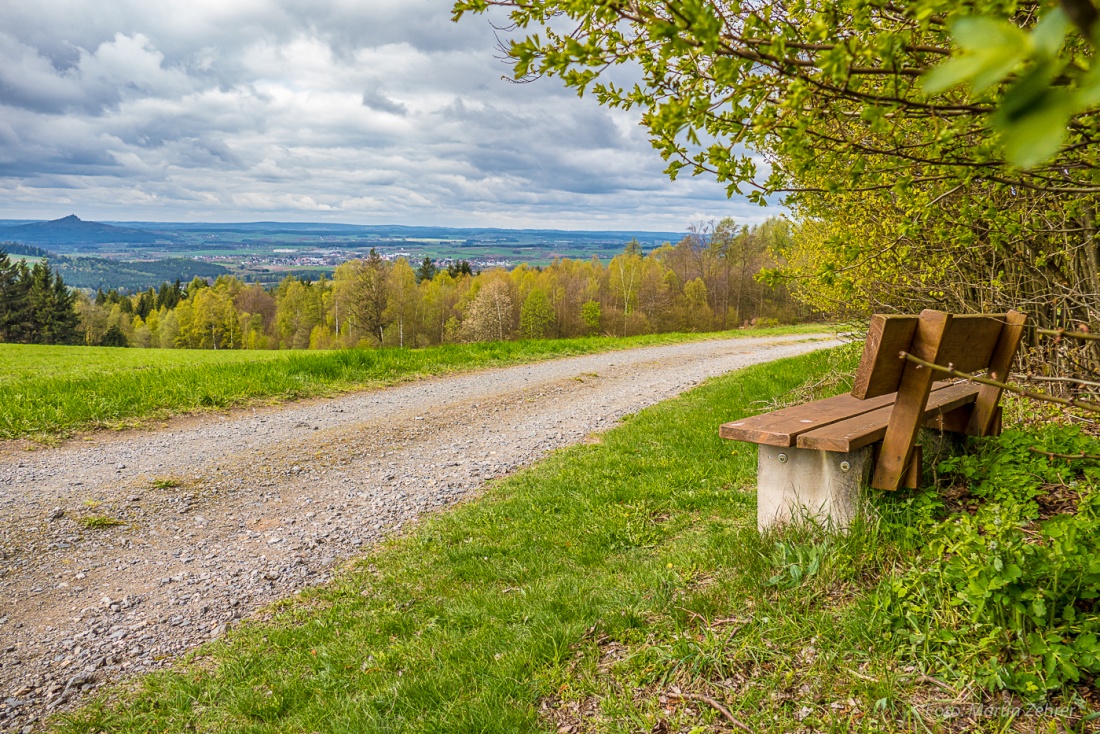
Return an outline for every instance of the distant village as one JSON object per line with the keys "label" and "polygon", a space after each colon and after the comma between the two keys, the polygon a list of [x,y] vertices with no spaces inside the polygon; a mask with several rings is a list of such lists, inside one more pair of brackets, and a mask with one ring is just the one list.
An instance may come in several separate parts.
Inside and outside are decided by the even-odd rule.
{"label": "distant village", "polygon": [[[270,255],[256,254],[244,257],[237,255],[194,255],[193,259],[204,262],[234,264],[244,268],[263,267],[286,268],[333,268],[347,261],[366,257],[370,250],[311,250],[305,251],[294,248],[276,248]],[[519,262],[502,258],[467,259],[473,269],[479,270],[497,267],[512,268]],[[378,251],[382,259],[391,262],[404,258],[412,263],[419,262],[427,253],[415,253],[405,250],[389,252]],[[452,258],[433,258],[437,264],[445,267],[459,260]]]}

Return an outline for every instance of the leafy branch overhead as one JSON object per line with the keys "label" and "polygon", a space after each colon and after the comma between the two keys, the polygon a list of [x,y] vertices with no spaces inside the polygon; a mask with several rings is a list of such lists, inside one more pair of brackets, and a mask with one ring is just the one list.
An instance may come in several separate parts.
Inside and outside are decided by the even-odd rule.
{"label": "leafy branch overhead", "polygon": [[[1100,69],[1089,62],[1097,12],[1089,0],[1075,0],[1047,11],[1030,31],[1007,21],[989,17],[971,16],[960,18],[951,25],[951,34],[959,48],[955,56],[932,70],[924,77],[924,90],[930,94],[939,94],[959,84],[968,83],[973,97],[979,98],[1000,85],[1007,85],[996,111],[991,117],[992,126],[1003,135],[1006,159],[1017,166],[1029,168],[1047,161],[1057,153],[1066,138],[1071,118],[1100,104]],[[1086,44],[1067,39],[1074,20]]]}
{"label": "leafy branch overhead", "polygon": [[[517,34],[506,48],[516,77],[554,75],[580,93],[591,92],[606,106],[638,109],[656,147],[668,162],[668,175],[711,173],[733,193],[747,193],[758,201],[776,192],[872,190],[920,182],[987,177],[1010,185],[1048,190],[1096,191],[1091,154],[1083,152],[1100,134],[1096,121],[1078,113],[1095,102],[1095,73],[1088,70],[1088,45],[1076,35],[1068,39],[1069,14],[1033,3],[919,1],[900,5],[880,0],[792,3],[771,0],[749,4],[711,0],[619,0],[597,4],[583,0],[457,0],[455,17],[497,6],[507,7]],[[813,171],[845,160],[847,174],[816,182]],[[1055,156],[1061,132],[1046,132],[1046,126],[1068,127],[1065,150]],[[989,120],[1005,134],[1004,145],[987,131]],[[1002,153],[1034,170],[1022,171],[1004,161]],[[972,96],[954,88],[963,81],[972,84]],[[1026,142],[1041,127],[1045,134]]]}
{"label": "leafy branch overhead", "polygon": [[507,59],[516,78],[555,77],[578,93],[594,95],[604,106],[635,111],[671,175],[713,175],[728,191],[764,203],[781,198],[797,227],[783,267],[771,274],[795,283],[798,295],[821,310],[864,314],[878,310],[1027,311],[1039,324],[1073,330],[1078,323],[1099,324],[1100,256],[1096,247],[1100,206],[1100,117],[1090,111],[1098,96],[1090,39],[1097,11],[1087,0],[1053,4],[1007,0],[912,0],[811,0],[795,3],[778,0],[456,0],[455,17],[485,12],[502,28],[500,13],[508,13]]}

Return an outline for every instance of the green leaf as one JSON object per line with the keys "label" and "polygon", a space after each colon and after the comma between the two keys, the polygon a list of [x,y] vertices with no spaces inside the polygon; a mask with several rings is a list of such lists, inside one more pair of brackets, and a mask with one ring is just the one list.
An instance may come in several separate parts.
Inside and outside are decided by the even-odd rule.
{"label": "green leaf", "polygon": [[1056,95],[1060,98],[1038,106],[1030,113],[1009,124],[1004,130],[1003,137],[1006,158],[1011,164],[1024,169],[1032,168],[1052,158],[1059,150],[1066,136],[1066,127],[1073,110],[1067,95]]}
{"label": "green leaf", "polygon": [[922,79],[922,89],[929,94],[936,94],[963,82],[969,82],[973,93],[977,94],[1007,77],[1018,65],[1026,59],[1031,47],[1029,36],[1012,24],[983,17],[968,17],[956,21],[952,26],[952,34],[962,52],[929,71]]}
{"label": "green leaf", "polygon": [[970,55],[961,57],[951,58],[929,70],[921,79],[921,87],[926,94],[933,95],[968,81],[982,70],[984,62],[980,57]]}
{"label": "green leaf", "polygon": [[1007,47],[1021,48],[1027,46],[1027,37],[1025,32],[1010,23],[982,16],[971,16],[958,19],[951,26],[951,35],[961,48],[971,52],[986,50],[997,50]]}
{"label": "green leaf", "polygon": [[1058,54],[1071,27],[1069,19],[1061,8],[1056,8],[1043,16],[1032,32],[1032,41],[1036,50],[1040,53],[1053,57]]}
{"label": "green leaf", "polygon": [[1077,104],[1079,109],[1084,109],[1100,105],[1100,64],[1094,64],[1092,68],[1078,81]]}

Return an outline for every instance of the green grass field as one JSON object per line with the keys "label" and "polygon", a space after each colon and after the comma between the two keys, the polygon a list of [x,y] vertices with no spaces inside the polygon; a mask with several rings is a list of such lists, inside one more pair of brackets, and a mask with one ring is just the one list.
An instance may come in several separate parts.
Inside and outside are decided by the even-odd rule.
{"label": "green grass field", "polygon": [[47,437],[103,427],[124,427],[177,414],[220,409],[263,401],[289,400],[384,385],[418,377],[634,347],[716,338],[806,333],[824,330],[821,326],[811,325],[709,334],[668,334],[621,338],[591,338],[449,345],[416,350],[388,349],[320,352],[228,351],[125,349],[0,344],[0,438]]}
{"label": "green grass field", "polygon": [[289,353],[280,351],[135,349],[74,346],[49,346],[14,344],[0,344],[0,385],[46,378],[81,378],[152,369],[180,369],[285,359]]}
{"label": "green grass field", "polygon": [[[95,703],[54,723],[65,734],[103,732],[559,732],[689,732],[737,730],[710,701],[756,732],[1055,731],[1056,717],[1013,713],[1012,700],[992,712],[955,720],[951,713],[988,700],[945,659],[911,654],[878,604],[878,592],[904,573],[923,568],[926,537],[908,530],[912,498],[879,497],[876,509],[901,523],[867,522],[843,536],[824,537],[810,527],[760,537],[755,528],[754,447],[718,440],[716,428],[803,384],[851,368],[833,352],[820,352],[734,373],[631,417],[596,443],[561,450],[537,466],[490,486],[483,497],[433,517],[374,551],[329,585],[278,606],[267,621],[248,623],[200,651],[191,662],[106,693]],[[958,643],[982,642],[979,631],[963,626]]]}

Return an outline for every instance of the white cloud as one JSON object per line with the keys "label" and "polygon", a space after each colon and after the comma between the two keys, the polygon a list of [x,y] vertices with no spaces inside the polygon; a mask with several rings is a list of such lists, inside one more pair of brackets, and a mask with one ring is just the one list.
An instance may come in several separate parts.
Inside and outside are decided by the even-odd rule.
{"label": "white cloud", "polygon": [[95,5],[69,0],[34,3],[0,0],[5,25],[0,39],[0,217],[25,218],[61,216],[74,211],[84,218],[154,220],[319,219],[350,222],[628,229],[682,229],[702,212],[754,222],[773,212],[726,199],[722,187],[710,180],[687,178],[671,183],[633,114],[600,108],[591,98],[581,99],[552,79],[519,86],[500,79],[507,69],[495,56],[495,30],[480,16],[451,24],[449,3],[436,0],[264,0],[118,1]]}

